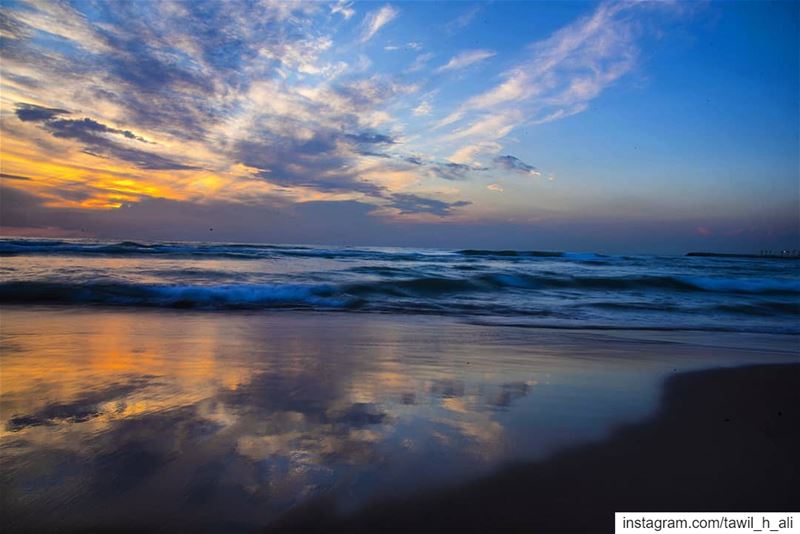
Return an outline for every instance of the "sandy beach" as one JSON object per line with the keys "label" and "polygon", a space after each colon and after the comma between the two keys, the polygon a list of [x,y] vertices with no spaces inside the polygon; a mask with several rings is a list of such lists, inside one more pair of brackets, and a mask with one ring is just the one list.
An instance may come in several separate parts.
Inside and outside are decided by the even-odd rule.
{"label": "sandy beach", "polygon": [[142,530],[263,531],[371,531],[389,529],[411,532],[464,530],[599,531],[609,530],[615,510],[759,510],[791,508],[787,484],[796,477],[798,366],[794,336],[697,332],[587,332],[475,325],[444,317],[344,314],[180,311],[90,307],[4,306],[0,454],[3,523],[11,530]]}
{"label": "sandy beach", "polygon": [[360,513],[339,518],[321,503],[294,512],[268,532],[377,532],[614,532],[614,511],[781,511],[797,509],[796,483],[800,475],[800,386],[800,364],[790,364],[692,372],[668,378],[657,414],[644,422],[618,428],[606,442],[570,448],[543,462],[510,466],[499,473],[470,483],[442,491],[374,504]]}

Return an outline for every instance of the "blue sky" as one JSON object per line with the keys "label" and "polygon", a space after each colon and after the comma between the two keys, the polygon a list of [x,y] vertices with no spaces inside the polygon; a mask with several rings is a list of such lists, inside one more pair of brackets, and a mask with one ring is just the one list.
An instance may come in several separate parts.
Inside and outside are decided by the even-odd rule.
{"label": "blue sky", "polygon": [[2,0],[1,32],[2,228],[3,234],[178,239],[215,240],[460,247],[464,246],[670,252],[698,249],[729,251],[800,248],[798,28],[800,4],[761,2],[494,2],[298,3],[269,1],[199,2],[78,1],[38,3]]}

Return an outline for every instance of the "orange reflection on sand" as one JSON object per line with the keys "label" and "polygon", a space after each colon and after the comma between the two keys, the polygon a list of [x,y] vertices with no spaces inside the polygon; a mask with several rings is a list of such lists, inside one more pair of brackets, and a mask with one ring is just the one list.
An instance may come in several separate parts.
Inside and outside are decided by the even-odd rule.
{"label": "orange reflection on sand", "polygon": [[[218,470],[219,495],[246,495],[248,520],[256,523],[317,492],[337,488],[355,500],[371,497],[377,489],[419,484],[420,473],[433,482],[475,474],[522,451],[543,450],[550,444],[536,433],[525,435],[534,441],[521,448],[505,414],[522,404],[546,425],[553,415],[540,413],[526,396],[538,394],[539,359],[520,356],[513,349],[502,356],[480,339],[464,337],[471,329],[453,324],[444,330],[426,322],[376,317],[280,313],[173,311],[138,308],[106,308],[87,306],[63,308],[4,308],[0,411],[3,416],[0,447],[10,452],[5,462],[15,467],[14,490],[21,500],[37,476],[47,476],[63,464],[76,473],[73,486],[66,487],[56,476],[39,490],[46,499],[82,502],[91,510],[94,488],[118,479],[135,481],[142,502],[184,502],[207,469]],[[97,258],[90,262],[120,262],[118,272],[137,267],[136,260]],[[67,272],[73,259],[53,258]],[[192,513],[217,513],[203,505]],[[52,463],[37,467],[45,455]],[[127,497],[117,504],[128,509]],[[143,472],[139,462],[152,466]],[[224,499],[216,503],[227,511]]]}
{"label": "orange reflection on sand", "polygon": [[153,320],[141,322],[129,314],[106,313],[78,314],[59,315],[56,321],[50,321],[54,316],[46,314],[36,318],[36,328],[47,335],[15,335],[31,327],[18,314],[6,314],[3,321],[3,337],[13,340],[12,349],[4,351],[0,381],[2,393],[2,407],[5,414],[30,413],[57,400],[61,404],[69,403],[94,390],[113,385],[124,385],[136,380],[147,381],[147,387],[135,388],[124,395],[124,406],[115,410],[110,420],[197,403],[216,394],[221,389],[235,389],[248,380],[248,373],[240,368],[227,365],[219,359],[219,333],[207,324],[187,323],[178,336],[171,332],[168,323]]}

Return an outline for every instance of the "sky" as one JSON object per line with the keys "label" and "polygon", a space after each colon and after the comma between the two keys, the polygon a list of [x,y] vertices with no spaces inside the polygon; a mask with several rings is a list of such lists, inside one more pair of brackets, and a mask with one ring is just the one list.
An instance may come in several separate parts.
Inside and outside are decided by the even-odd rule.
{"label": "sky", "polygon": [[438,247],[467,247],[673,253],[701,250],[725,252],[800,249],[800,44],[800,2],[294,2],[265,0],[227,1],[56,1],[0,0],[0,231],[2,235]]}

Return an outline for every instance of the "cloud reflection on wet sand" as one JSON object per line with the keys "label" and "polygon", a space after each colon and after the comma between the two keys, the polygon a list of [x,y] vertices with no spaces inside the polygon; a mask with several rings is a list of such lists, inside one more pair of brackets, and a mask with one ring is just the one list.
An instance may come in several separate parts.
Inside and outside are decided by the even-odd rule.
{"label": "cloud reflection on wet sand", "polygon": [[[610,348],[623,358],[618,362],[592,357],[579,337],[456,324],[448,321],[376,317],[153,312],[106,310],[34,309],[6,308],[3,314],[3,336],[0,457],[4,523],[13,527],[167,526],[248,529],[264,525],[294,506],[322,495],[335,497],[343,509],[356,507],[371,498],[466,479],[516,458],[539,457],[566,443],[603,437],[611,424],[645,414],[654,400],[655,384],[667,358],[639,358],[643,345],[622,342]],[[682,358],[690,366],[690,357],[673,348],[669,359]]]}

